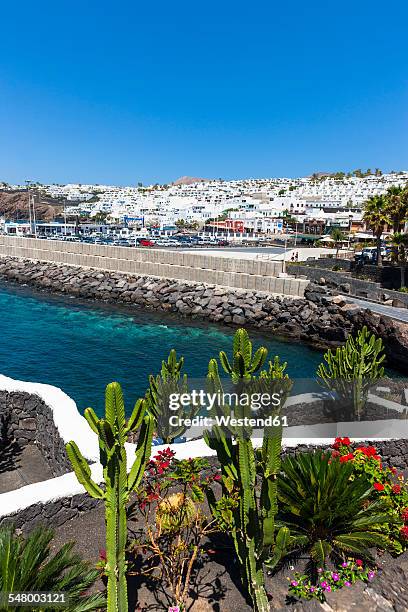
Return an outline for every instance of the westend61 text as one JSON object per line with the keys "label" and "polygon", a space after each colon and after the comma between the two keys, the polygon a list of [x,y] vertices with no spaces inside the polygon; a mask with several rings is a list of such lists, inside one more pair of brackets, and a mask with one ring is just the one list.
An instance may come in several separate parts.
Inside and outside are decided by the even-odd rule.
{"label": "westend61 text", "polygon": [[170,426],[175,427],[181,426],[188,427],[194,427],[211,428],[214,424],[223,427],[249,427],[263,429],[274,427],[288,427],[287,416],[271,416],[263,418],[247,417],[235,417],[231,415],[226,416],[222,415],[211,417],[199,416],[191,418],[184,418],[177,415],[173,415],[169,419]]}

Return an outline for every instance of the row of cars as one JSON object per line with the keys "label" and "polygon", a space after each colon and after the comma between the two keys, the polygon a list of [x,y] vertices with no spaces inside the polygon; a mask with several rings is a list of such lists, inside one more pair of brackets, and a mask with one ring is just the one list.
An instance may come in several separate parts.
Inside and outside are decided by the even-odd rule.
{"label": "row of cars", "polygon": [[228,241],[215,238],[211,236],[207,237],[182,235],[171,237],[154,236],[148,237],[122,237],[113,235],[93,234],[91,235],[67,236],[60,235],[40,236],[39,237],[51,240],[59,240],[73,242],[80,242],[113,246],[132,247],[138,246],[147,247],[174,247],[213,246],[228,246]]}

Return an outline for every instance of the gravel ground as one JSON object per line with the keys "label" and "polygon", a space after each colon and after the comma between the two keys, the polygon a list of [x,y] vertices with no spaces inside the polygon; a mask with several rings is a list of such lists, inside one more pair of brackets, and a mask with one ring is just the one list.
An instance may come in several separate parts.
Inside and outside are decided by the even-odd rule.
{"label": "gravel ground", "polygon": [[[371,584],[367,585],[359,583],[350,589],[345,589],[329,596],[327,603],[322,605],[317,602],[296,603],[287,601],[287,577],[293,572],[284,569],[274,577],[267,578],[267,589],[271,595],[271,610],[287,610],[293,612],[333,611],[338,612],[381,612],[385,611],[408,612],[408,552],[396,559],[387,554],[378,557],[378,564],[381,570]],[[246,601],[239,589],[239,580],[237,568],[232,561],[231,551],[223,549],[223,553],[217,553],[216,558],[210,554],[205,555],[195,580],[195,599],[190,601],[188,610],[192,612],[249,612],[253,609]],[[54,547],[58,547],[68,541],[76,541],[76,549],[83,557],[95,562],[105,545],[105,534],[103,508],[99,507],[68,522],[56,530]],[[146,612],[166,611],[168,605],[166,585],[160,585],[154,589],[145,582],[135,585],[129,584],[130,596],[133,600],[130,609]],[[210,546],[217,547],[217,541],[213,541]],[[97,587],[103,588],[101,582]]]}

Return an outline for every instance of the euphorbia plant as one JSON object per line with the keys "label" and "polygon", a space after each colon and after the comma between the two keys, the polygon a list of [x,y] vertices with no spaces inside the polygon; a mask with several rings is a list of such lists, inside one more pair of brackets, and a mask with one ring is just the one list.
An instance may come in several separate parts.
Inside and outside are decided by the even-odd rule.
{"label": "euphorbia plant", "polygon": [[[222,368],[230,377],[237,400],[233,407],[220,403],[214,408],[215,413],[228,418],[231,414],[239,419],[254,417],[249,404],[240,400],[243,396],[268,392],[269,397],[278,392],[281,399],[280,405],[271,407],[269,413],[276,417],[277,426],[264,428],[262,447],[256,451],[251,438],[253,431],[251,426],[213,425],[212,430],[205,432],[204,438],[209,447],[216,451],[221,467],[221,496],[217,496],[211,488],[207,492],[210,508],[219,525],[232,539],[240,569],[242,582],[256,612],[265,612],[270,609],[265,586],[264,565],[274,568],[279,562],[289,546],[290,534],[286,526],[275,530],[275,518],[277,511],[277,478],[279,473],[282,436],[282,426],[280,420],[280,410],[291,387],[290,381],[278,359],[270,362],[268,370],[260,371],[267,357],[267,351],[263,346],[253,353],[252,345],[245,330],[239,328],[234,337],[232,357],[228,358],[224,352],[220,353],[219,358]],[[208,384],[210,392],[223,396],[224,392],[219,373],[217,360],[213,359],[209,363]]]}
{"label": "euphorbia plant", "polygon": [[[126,508],[131,492],[138,489],[144,473],[146,465],[150,458],[154,425],[154,418],[146,412],[144,400],[139,400],[136,404],[129,420],[125,420],[125,409],[121,386],[117,383],[111,383],[106,387],[105,406],[105,418],[99,419],[92,408],[86,408],[84,415],[90,427],[98,437],[100,450],[100,461],[103,467],[104,488],[92,479],[91,469],[74,441],[69,442],[66,446],[67,453],[78,480],[92,498],[104,500],[105,506],[106,534],[106,564],[104,570],[108,580],[107,593],[107,612],[125,612],[128,607],[126,572],[127,567],[126,558],[127,527]],[[133,464],[128,474],[125,444],[130,433],[140,431]]]}
{"label": "euphorbia plant", "polygon": [[383,364],[385,359],[384,346],[381,338],[369,333],[365,325],[354,337],[350,335],[347,339],[345,345],[339,347],[335,350],[329,349],[324,355],[325,363],[321,363],[317,370],[317,376],[320,384],[336,394],[336,406],[337,412],[343,419],[360,420],[364,412],[367,402],[369,390],[373,383],[384,376],[384,369]]}

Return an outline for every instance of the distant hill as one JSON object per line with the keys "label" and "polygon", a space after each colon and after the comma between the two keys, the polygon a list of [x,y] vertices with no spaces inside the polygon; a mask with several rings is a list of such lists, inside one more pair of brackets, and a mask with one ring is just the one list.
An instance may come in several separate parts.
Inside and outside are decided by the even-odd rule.
{"label": "distant hill", "polygon": [[182,176],[175,181],[174,180],[173,185],[189,185],[198,182],[205,182],[206,179],[193,177],[186,176]]}
{"label": "distant hill", "polygon": [[[0,191],[0,216],[5,217],[6,220],[27,220],[29,216],[28,209],[28,195],[26,190],[18,190],[14,191]],[[63,209],[60,202],[55,201],[51,198],[42,199],[38,203],[38,196],[35,199],[35,210],[37,220],[52,221],[56,216],[60,215]]]}

